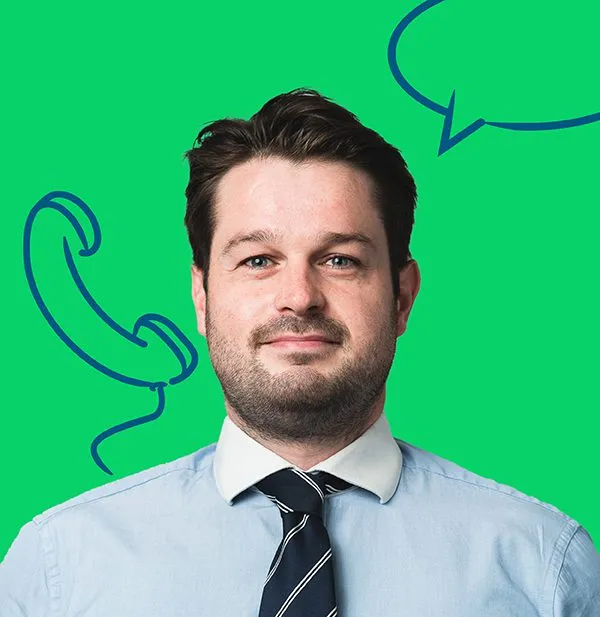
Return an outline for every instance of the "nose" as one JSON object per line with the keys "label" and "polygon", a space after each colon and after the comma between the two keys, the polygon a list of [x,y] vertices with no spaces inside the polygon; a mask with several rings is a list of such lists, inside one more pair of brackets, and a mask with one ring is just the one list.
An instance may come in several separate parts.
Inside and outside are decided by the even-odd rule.
{"label": "nose", "polygon": [[278,288],[275,303],[278,311],[290,310],[300,314],[322,310],[325,302],[324,295],[320,286],[319,273],[312,270],[310,265],[305,263],[294,263],[288,262],[278,275]]}

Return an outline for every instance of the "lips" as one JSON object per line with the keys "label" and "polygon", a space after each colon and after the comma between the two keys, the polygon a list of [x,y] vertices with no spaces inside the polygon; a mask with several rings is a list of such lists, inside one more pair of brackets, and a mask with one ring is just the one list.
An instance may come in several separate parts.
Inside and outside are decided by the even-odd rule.
{"label": "lips", "polygon": [[322,335],[293,336],[289,335],[283,335],[267,341],[266,340],[266,344],[278,342],[317,342],[336,343],[336,342]]}

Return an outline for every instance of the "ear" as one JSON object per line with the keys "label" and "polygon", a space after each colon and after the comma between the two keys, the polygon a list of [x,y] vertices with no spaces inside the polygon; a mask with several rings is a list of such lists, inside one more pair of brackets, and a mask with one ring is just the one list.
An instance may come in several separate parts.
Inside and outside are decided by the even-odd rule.
{"label": "ear", "polygon": [[401,336],[406,330],[409,315],[414,303],[416,297],[419,291],[421,282],[420,271],[417,263],[414,259],[410,259],[408,263],[399,271],[399,290],[396,308],[397,310],[397,336]]}
{"label": "ear", "polygon": [[192,285],[192,297],[196,314],[198,331],[201,335],[206,336],[206,293],[203,286],[203,270],[192,265],[191,269]]}

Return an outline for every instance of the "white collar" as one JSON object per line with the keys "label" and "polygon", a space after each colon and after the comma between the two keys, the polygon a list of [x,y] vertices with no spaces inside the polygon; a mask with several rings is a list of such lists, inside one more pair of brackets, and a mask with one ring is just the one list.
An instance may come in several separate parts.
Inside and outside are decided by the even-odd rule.
{"label": "white collar", "polygon": [[[394,494],[399,482],[402,466],[402,453],[391,432],[387,417],[382,413],[376,422],[357,439],[335,454],[306,471],[322,470],[373,493],[379,497],[382,504],[387,502]],[[218,490],[229,505],[233,505],[233,499],[242,492],[267,476],[281,469],[292,467],[297,467],[253,439],[226,416],[223,423],[214,458],[214,474]]]}

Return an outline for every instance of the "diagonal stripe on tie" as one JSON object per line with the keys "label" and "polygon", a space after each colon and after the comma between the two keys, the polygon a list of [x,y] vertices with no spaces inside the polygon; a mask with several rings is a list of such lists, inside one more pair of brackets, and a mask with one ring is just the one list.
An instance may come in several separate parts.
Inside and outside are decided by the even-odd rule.
{"label": "diagonal stripe on tie", "polygon": [[323,522],[323,507],[325,495],[340,492],[350,487],[350,484],[325,472],[305,472],[291,467],[270,475],[256,484],[257,488],[276,504],[280,511],[283,525],[283,538],[277,549],[265,581],[261,603],[259,617],[337,617],[337,612],[331,546],[328,534]]}

